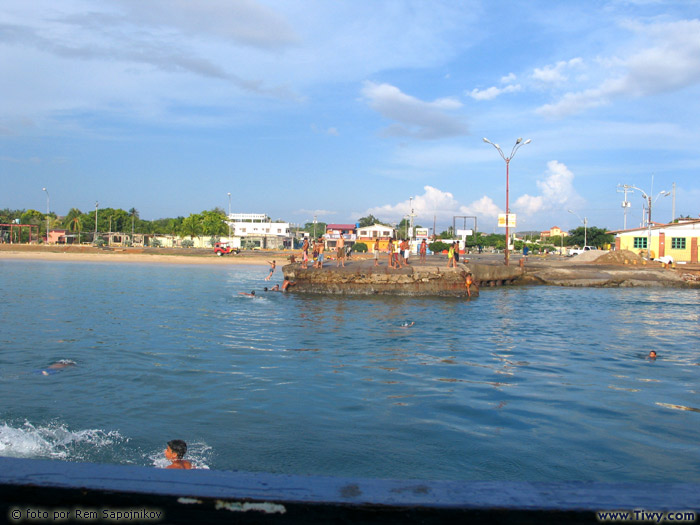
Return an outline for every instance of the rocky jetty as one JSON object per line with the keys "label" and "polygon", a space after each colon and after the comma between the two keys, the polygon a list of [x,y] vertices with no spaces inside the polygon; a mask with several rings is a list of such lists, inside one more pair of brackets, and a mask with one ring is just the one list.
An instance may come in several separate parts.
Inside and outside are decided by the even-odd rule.
{"label": "rocky jetty", "polygon": [[[445,296],[468,297],[466,282],[467,274],[471,272],[474,283],[471,287],[471,297],[477,297],[479,293],[479,283],[484,283],[483,276],[479,276],[471,265],[459,264],[456,269],[432,264],[412,264],[400,269],[391,269],[384,263],[376,268],[372,260],[350,262],[346,267],[336,267],[334,263],[319,269],[310,267],[304,270],[299,263],[290,264],[283,267],[284,279],[296,283],[287,290],[293,293],[311,293],[365,295],[383,294],[392,295],[427,296]],[[519,269],[514,272],[501,272],[499,280],[515,280],[520,274]]]}

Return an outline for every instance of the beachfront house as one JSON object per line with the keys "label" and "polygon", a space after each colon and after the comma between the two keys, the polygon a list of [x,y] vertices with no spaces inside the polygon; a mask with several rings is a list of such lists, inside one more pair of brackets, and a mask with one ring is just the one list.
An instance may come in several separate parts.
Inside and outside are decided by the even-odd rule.
{"label": "beachfront house", "polygon": [[565,237],[569,235],[567,231],[562,231],[559,227],[555,226],[546,231],[540,232],[540,240],[546,240],[552,237]]}
{"label": "beachfront house", "polygon": [[694,219],[680,219],[677,223],[665,224],[652,223],[651,228],[647,226],[633,229],[613,231],[607,232],[615,235],[615,250],[629,250],[646,257],[648,251],[652,259],[668,256],[672,257],[674,262],[689,263],[698,263],[698,247],[700,235],[700,220]]}
{"label": "beachfront house", "polygon": [[274,222],[265,214],[232,213],[228,215],[227,224],[231,227],[232,238],[228,239],[232,246],[247,249],[272,249],[276,250],[292,248],[292,236],[290,232],[290,226],[288,222]]}
{"label": "beachfront house", "polygon": [[380,247],[382,251],[386,250],[390,241],[396,237],[396,231],[393,227],[377,223],[373,225],[358,228],[357,233],[357,242],[361,242],[366,244],[370,252],[372,251],[375,240],[379,239]]}
{"label": "beachfront house", "polygon": [[354,224],[327,224],[326,231],[324,238],[325,249],[335,249],[338,239],[342,235],[345,241],[346,248],[352,246],[356,241],[356,230],[357,226]]}

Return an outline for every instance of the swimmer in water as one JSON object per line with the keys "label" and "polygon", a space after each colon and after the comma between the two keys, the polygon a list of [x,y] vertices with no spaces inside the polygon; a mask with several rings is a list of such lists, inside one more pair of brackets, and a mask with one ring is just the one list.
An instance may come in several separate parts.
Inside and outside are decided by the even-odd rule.
{"label": "swimmer in water", "polygon": [[656,360],[657,355],[656,351],[653,350],[649,352],[648,358],[651,360]]}
{"label": "swimmer in water", "polygon": [[46,368],[40,371],[41,375],[47,376],[56,373],[61,370],[70,367],[78,365],[75,361],[65,359],[53,363]]}
{"label": "swimmer in water", "polygon": [[255,297],[255,291],[251,291],[250,293],[240,292],[239,291],[239,295],[242,295],[251,297]]}
{"label": "swimmer in water", "polygon": [[411,321],[409,322],[407,321],[403,323],[402,322],[401,327],[406,328],[411,327],[415,325],[415,322]]}
{"label": "swimmer in water", "polygon": [[297,285],[296,284],[296,282],[288,281],[290,280],[285,279],[283,283],[282,290],[283,291],[287,291],[287,289],[291,286]]}
{"label": "swimmer in water", "polygon": [[185,441],[175,439],[177,440],[172,440],[167,443],[167,447],[164,452],[166,459],[170,461],[170,465],[165,468],[169,469],[193,469],[191,462],[183,459],[183,458],[187,451],[187,445]]}

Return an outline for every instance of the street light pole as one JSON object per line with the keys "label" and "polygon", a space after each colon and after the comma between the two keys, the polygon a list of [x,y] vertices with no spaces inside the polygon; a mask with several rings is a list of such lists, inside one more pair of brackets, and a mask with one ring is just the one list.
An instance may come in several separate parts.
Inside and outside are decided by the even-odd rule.
{"label": "street light pole", "polygon": [[579,216],[572,210],[568,210],[569,212],[575,215],[583,222],[584,226],[584,249],[586,245],[587,247],[587,217],[584,217],[582,220],[580,216]]}
{"label": "street light pole", "polygon": [[[648,230],[647,245],[647,259],[650,260],[651,258],[650,252],[651,238],[652,210],[652,204],[661,197],[670,195],[670,191],[661,191],[656,197],[652,199],[652,195],[648,195],[645,191],[635,186],[630,186],[630,188],[641,192],[642,196],[647,202],[647,226]],[[653,185],[653,176],[652,178],[652,187]]]}
{"label": "street light pole", "polygon": [[46,243],[49,244],[49,222],[50,204],[50,200],[49,193],[46,187],[44,187],[42,191],[46,192],[47,198],[47,204],[46,225]]}
{"label": "street light pole", "polygon": [[509,220],[510,216],[509,203],[509,163],[519,148],[531,142],[531,138],[524,141],[521,137],[517,139],[509,157],[506,157],[498,144],[492,142],[486,138],[482,138],[484,142],[490,144],[495,147],[506,164],[506,235],[505,258],[504,265],[509,266]]}
{"label": "street light pole", "polygon": [[314,216],[313,225],[314,223],[313,232],[313,238],[315,241],[316,237],[316,229],[317,217],[315,214]]}
{"label": "street light pole", "polygon": [[98,208],[99,204],[96,200],[95,207],[95,231],[93,240],[93,244],[97,245],[97,226]]}
{"label": "street light pole", "polygon": [[231,242],[231,194],[232,193],[228,192],[228,238],[229,242]]}

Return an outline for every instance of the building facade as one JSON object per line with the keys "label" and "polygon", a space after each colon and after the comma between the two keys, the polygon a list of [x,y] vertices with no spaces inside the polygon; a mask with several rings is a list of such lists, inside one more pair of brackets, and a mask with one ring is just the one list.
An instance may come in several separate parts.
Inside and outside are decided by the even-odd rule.
{"label": "building facade", "polygon": [[546,231],[542,231],[540,234],[540,238],[543,240],[547,239],[551,237],[565,237],[569,235],[568,232],[562,231],[559,227],[555,226]]}
{"label": "building facade", "polygon": [[369,251],[372,251],[375,241],[379,238],[380,250],[386,250],[390,241],[396,237],[396,230],[390,226],[388,226],[381,224],[375,224],[371,226],[360,227],[357,231],[357,242],[362,242],[366,244]]}
{"label": "building facade", "polygon": [[682,220],[677,223],[655,225],[648,227],[626,230],[612,231],[608,233],[615,234],[615,246],[617,250],[629,250],[644,256],[648,253],[652,259],[669,256],[676,262],[698,263],[698,247],[700,236],[700,220]]}
{"label": "building facade", "polygon": [[[292,248],[293,240],[290,231],[290,226],[288,222],[272,222],[270,218],[265,214],[251,214],[233,213],[228,216],[227,223],[231,230],[231,239],[240,238],[240,247],[244,249],[252,249],[256,248],[267,249],[278,249]],[[233,242],[234,246],[238,243]]]}

